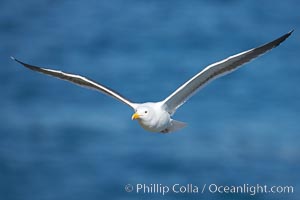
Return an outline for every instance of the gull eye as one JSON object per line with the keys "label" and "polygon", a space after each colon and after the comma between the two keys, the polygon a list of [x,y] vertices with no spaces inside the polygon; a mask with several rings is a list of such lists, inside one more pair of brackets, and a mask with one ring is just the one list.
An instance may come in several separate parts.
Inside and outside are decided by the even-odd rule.
{"label": "gull eye", "polygon": [[147,112],[149,111],[144,111],[145,114],[149,113]]}

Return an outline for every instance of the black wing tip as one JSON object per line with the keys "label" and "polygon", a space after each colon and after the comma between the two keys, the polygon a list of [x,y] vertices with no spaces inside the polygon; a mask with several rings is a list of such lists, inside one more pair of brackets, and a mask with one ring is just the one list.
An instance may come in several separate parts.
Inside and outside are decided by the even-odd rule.
{"label": "black wing tip", "polygon": [[12,56],[10,56],[11,59],[23,65],[26,64],[24,63]]}
{"label": "black wing tip", "polygon": [[31,65],[27,64],[19,60],[12,56],[10,56],[10,58],[20,64],[29,69],[37,71],[39,71],[37,70],[41,68]]}
{"label": "black wing tip", "polygon": [[287,33],[283,36],[285,39],[289,37],[294,31],[294,29],[293,29]]}
{"label": "black wing tip", "polygon": [[287,33],[287,35],[291,35],[294,31],[294,29],[293,29]]}
{"label": "black wing tip", "polygon": [[294,31],[294,29],[293,29],[281,37],[283,40],[284,40],[290,36]]}
{"label": "black wing tip", "polygon": [[15,57],[11,56],[10,57],[11,59],[17,62],[19,62]]}
{"label": "black wing tip", "polygon": [[294,29],[293,29],[287,33],[283,36],[285,39],[289,37],[294,31]]}
{"label": "black wing tip", "polygon": [[294,31],[294,29],[292,29],[292,30],[280,37],[272,42],[271,43],[273,44],[273,48],[278,46],[288,38]]}

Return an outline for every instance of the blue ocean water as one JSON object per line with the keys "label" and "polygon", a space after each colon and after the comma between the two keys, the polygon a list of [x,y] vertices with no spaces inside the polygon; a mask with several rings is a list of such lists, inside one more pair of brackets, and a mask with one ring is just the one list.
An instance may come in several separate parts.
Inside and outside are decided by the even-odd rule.
{"label": "blue ocean water", "polygon": [[[234,0],[220,1],[139,1],[135,0],[87,1],[16,1],[0,1],[0,60],[1,64],[0,81],[1,94],[0,105],[0,199],[10,200],[119,199],[299,199],[300,175],[300,99],[299,34],[300,2],[295,0],[277,1],[240,1]],[[29,63],[84,75],[112,88],[134,101],[138,102],[162,100],[184,82],[209,64],[241,51],[252,48],[276,38],[295,28],[293,35],[280,46],[234,73],[212,82],[178,110],[174,118],[188,123],[187,127],[173,134],[163,135],[145,132],[135,121],[131,121],[132,109],[102,94],[81,88],[68,83],[26,70],[8,57],[13,56]],[[170,192],[164,196],[160,193],[145,194],[133,192],[129,193],[124,190],[125,184],[158,184],[170,186],[177,183],[183,185],[192,184],[199,186],[214,184],[228,186],[245,185],[294,186],[294,194],[226,194],[205,192],[176,194]]]}

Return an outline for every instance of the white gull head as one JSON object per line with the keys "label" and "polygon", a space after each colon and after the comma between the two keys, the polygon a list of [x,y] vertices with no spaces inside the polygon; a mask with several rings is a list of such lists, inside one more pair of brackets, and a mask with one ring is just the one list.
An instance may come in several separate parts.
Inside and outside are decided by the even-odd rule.
{"label": "white gull head", "polygon": [[12,57],[12,59],[29,69],[35,71],[62,79],[84,87],[94,89],[112,97],[131,107],[136,112],[132,115],[132,119],[136,119],[143,128],[152,132],[167,133],[175,131],[185,126],[185,123],[171,119],[171,117],[181,105],[185,103],[188,99],[209,82],[219,77],[229,73],[237,69],[244,64],[261,55],[276,47],[289,37],[293,31],[291,31],[286,34],[270,42],[255,48],[236,54],[218,62],[211,64],[205,68],[182,85],[170,95],[162,101],[154,103],[133,103],[118,93],[103,85],[82,76],[63,72],[61,71],[43,68],[27,64]]}

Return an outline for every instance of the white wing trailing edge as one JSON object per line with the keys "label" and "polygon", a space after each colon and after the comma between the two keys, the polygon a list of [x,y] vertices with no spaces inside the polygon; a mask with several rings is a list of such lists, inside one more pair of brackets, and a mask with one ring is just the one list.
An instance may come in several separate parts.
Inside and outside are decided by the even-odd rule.
{"label": "white wing trailing edge", "polygon": [[171,117],[179,107],[201,88],[212,80],[231,72],[237,69],[244,64],[261,55],[274,48],[283,42],[291,35],[293,31],[291,31],[286,34],[273,41],[258,47],[229,57],[225,59],[210,65],[205,68],[181,86],[174,92],[164,100],[159,102],[133,103],[118,93],[107,87],[82,76],[63,72],[61,71],[44,68],[27,64],[12,57],[11,58],[28,69],[52,76],[84,87],[94,89],[114,98],[134,109],[135,113],[132,115],[132,119],[136,119],[144,129],[152,132],[165,133],[169,133],[184,127],[187,124],[173,119]]}
{"label": "white wing trailing edge", "polygon": [[174,114],[177,108],[178,108],[188,100],[192,95],[211,81],[217,78],[233,71],[237,69],[246,63],[259,56],[276,47],[289,37],[292,34],[293,30],[286,34],[270,42],[256,48],[251,49],[235,55],[229,57],[225,59],[218,62],[212,64],[208,66],[189,80],[181,86],[163,101],[162,102],[164,107],[170,114]]}
{"label": "white wing trailing edge", "polygon": [[120,101],[126,104],[135,110],[136,108],[136,104],[130,101],[118,93],[109,88],[89,79],[79,75],[71,74],[56,70],[53,70],[35,66],[20,61],[13,57],[10,57],[14,60],[29,69],[35,71],[55,77],[76,84],[80,86],[85,87],[99,91]]}

